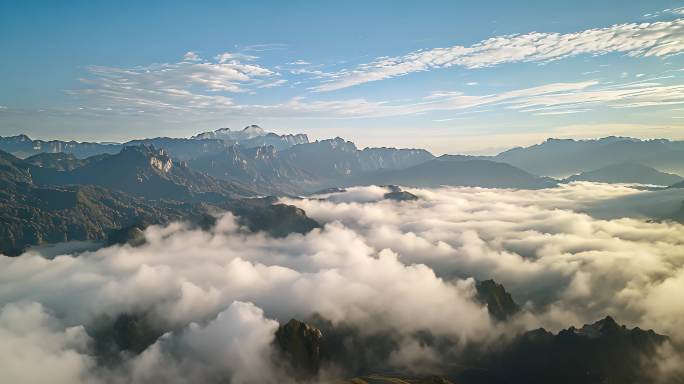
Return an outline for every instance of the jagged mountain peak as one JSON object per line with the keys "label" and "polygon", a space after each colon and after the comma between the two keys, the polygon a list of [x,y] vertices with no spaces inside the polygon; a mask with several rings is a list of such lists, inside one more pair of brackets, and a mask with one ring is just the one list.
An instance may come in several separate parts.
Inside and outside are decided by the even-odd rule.
{"label": "jagged mountain peak", "polygon": [[308,136],[304,134],[288,134],[280,135],[273,132],[269,132],[257,125],[250,125],[240,130],[234,131],[229,128],[222,128],[212,131],[200,133],[191,137],[192,140],[205,140],[209,139],[222,140],[229,145],[235,144],[239,144],[246,147],[255,147],[267,145],[273,145],[279,150],[288,148],[294,145],[308,143]]}
{"label": "jagged mountain peak", "polygon": [[308,324],[295,319],[290,319],[286,324],[282,325],[277,329],[274,342],[276,346],[290,366],[295,376],[301,378],[309,378],[314,376],[319,370],[325,355],[325,346],[323,334],[321,330]]}
{"label": "jagged mountain peak", "polygon": [[487,305],[487,308],[491,316],[498,320],[503,321],[516,314],[521,309],[513,299],[512,295],[504,289],[504,286],[491,279],[488,280],[480,281],[475,286],[478,300]]}
{"label": "jagged mountain peak", "polygon": [[191,137],[195,139],[217,138],[221,138],[221,136],[229,137],[234,139],[236,138],[247,139],[256,137],[260,136],[264,136],[268,134],[264,129],[257,125],[253,124],[245,127],[241,130],[233,130],[227,127],[220,128],[213,131],[209,131],[198,134]]}
{"label": "jagged mountain peak", "polygon": [[242,132],[251,136],[251,137],[262,136],[266,134],[266,133],[263,128],[257,125],[249,125],[242,129]]}
{"label": "jagged mountain peak", "polygon": [[18,134],[20,135],[10,136],[9,136],[4,139],[7,139],[11,141],[20,142],[32,141],[32,139],[28,136],[24,134]]}
{"label": "jagged mountain peak", "polygon": [[279,329],[282,334],[290,334],[294,333],[308,338],[319,339],[323,337],[322,331],[319,329],[306,323],[293,318],[285,324]]}
{"label": "jagged mountain peak", "polygon": [[356,145],[352,142],[344,139],[338,136],[334,138],[321,140],[317,142],[328,146],[333,149],[338,149],[352,151],[356,151],[357,149]]}
{"label": "jagged mountain peak", "polygon": [[610,316],[606,316],[606,317],[591,324],[587,324],[583,325],[581,329],[574,329],[574,332],[579,335],[590,338],[594,338],[602,336],[621,330],[627,330],[625,326],[622,326],[617,323],[614,318]]}

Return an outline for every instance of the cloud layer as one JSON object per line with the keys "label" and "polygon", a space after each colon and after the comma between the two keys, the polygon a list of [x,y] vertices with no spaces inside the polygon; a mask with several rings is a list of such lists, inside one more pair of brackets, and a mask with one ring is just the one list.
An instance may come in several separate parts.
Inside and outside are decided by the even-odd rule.
{"label": "cloud layer", "polygon": [[247,92],[257,87],[267,87],[283,84],[278,74],[257,64],[247,62],[258,58],[244,54],[226,53],[218,55],[212,60],[202,59],[196,52],[188,52],[180,62],[149,65],[144,67],[124,68],[93,66],[88,67],[89,77],[80,79],[87,88],[69,91],[72,94],[88,98],[97,97],[101,108],[116,108],[128,113],[165,111],[185,112],[208,111],[233,106],[233,100],[225,94]]}
{"label": "cloud layer", "polygon": [[[662,205],[657,196],[680,204],[684,197],[681,192],[641,192],[627,187],[584,183],[578,183],[557,188],[538,191],[498,191],[474,188],[454,188],[434,190],[410,190],[424,199],[414,203],[403,203],[400,209],[393,209],[395,203],[381,200],[382,194],[377,192],[377,203],[332,202],[312,200],[288,201],[304,209],[309,215],[322,222],[338,222],[365,235],[366,242],[375,249],[391,248],[403,263],[424,263],[444,278],[456,277],[495,278],[511,290],[516,298],[533,306],[546,317],[544,326],[554,328],[552,319],[558,316],[556,326],[565,327],[568,320],[579,324],[609,313],[629,324],[654,328],[677,337],[683,337],[679,306],[673,300],[684,275],[684,259],[681,255],[683,225],[668,222],[652,223],[642,214],[652,202]],[[632,212],[625,205],[637,205],[642,213]],[[615,217],[611,220],[596,218],[591,215]],[[360,201],[369,201],[368,189],[366,193]],[[669,300],[661,291],[673,294]]]}
{"label": "cloud layer", "polygon": [[515,62],[545,62],[583,54],[600,55],[611,53],[622,53],[631,56],[651,56],[660,57],[680,53],[684,50],[684,33],[681,28],[684,24],[684,19],[649,23],[616,24],[605,28],[596,28],[568,34],[535,32],[524,34],[493,37],[468,47],[459,45],[446,48],[438,48],[413,52],[403,56],[380,58],[373,62],[361,65],[354,69],[344,70],[329,75],[331,80],[312,89],[318,91],[332,91],[366,83],[405,75],[410,73],[454,66],[469,68],[480,68]]}
{"label": "cloud layer", "polygon": [[[684,292],[684,226],[673,223],[657,223],[637,218],[598,219],[590,215],[595,204],[657,192],[642,192],[626,187],[584,183],[537,191],[491,190],[468,187],[410,191],[422,198],[413,202],[383,201],[384,187],[362,187],[317,199],[289,200],[326,225],[323,229],[279,239],[245,232],[228,213],[209,231],[193,230],[181,224],[146,229],[147,244],[136,248],[116,246],[79,254],[44,257],[33,251],[16,258],[0,257],[0,337],[0,382],[40,382],[45,374],[54,382],[77,383],[210,382],[228,378],[236,383],[259,382],[283,382],[282,372],[272,364],[271,340],[278,323],[293,317],[305,319],[316,313],[335,323],[355,326],[364,333],[389,332],[403,336],[387,363],[400,369],[438,364],[439,356],[411,336],[424,329],[453,343],[456,351],[467,343],[484,343],[540,325],[554,330],[593,321],[608,314],[627,324],[656,329],[681,341],[684,314],[677,300]],[[122,314],[140,315],[165,334],[139,354],[123,354],[117,364],[101,365],[96,358],[94,326]],[[474,296],[474,279],[498,279],[525,308],[508,324],[494,323]],[[40,360],[46,369],[39,372],[26,367]]]}

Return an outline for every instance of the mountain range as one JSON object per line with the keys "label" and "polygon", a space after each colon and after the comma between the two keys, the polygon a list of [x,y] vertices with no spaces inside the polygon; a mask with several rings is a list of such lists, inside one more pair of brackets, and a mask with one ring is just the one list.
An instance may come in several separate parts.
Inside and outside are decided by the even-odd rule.
{"label": "mountain range", "polygon": [[583,172],[569,177],[564,180],[565,182],[580,181],[585,181],[611,183],[631,183],[648,184],[662,186],[669,186],[675,184],[684,180],[681,176],[669,173],[661,172],[654,168],[640,164],[625,162],[626,163],[612,164],[595,170]]}
{"label": "mountain range", "polygon": [[669,172],[677,174],[684,174],[684,141],[673,141],[664,139],[644,140],[625,137],[616,137],[612,136],[599,139],[585,140],[563,139],[549,139],[540,144],[533,145],[528,147],[517,147],[487,158],[507,163],[541,176],[563,177],[620,163],[634,163],[652,167],[664,172]]}
{"label": "mountain range", "polygon": [[[277,216],[298,217],[296,212],[285,210],[275,213],[266,199],[255,205],[256,198],[266,196],[297,196],[324,189],[362,185],[399,185],[419,187],[457,186],[496,188],[538,189],[556,186],[558,182],[591,181],[682,186],[682,177],[661,170],[684,168],[684,142],[611,137],[595,140],[550,140],[525,148],[515,148],[495,156],[434,155],[424,149],[370,148],[359,149],[353,142],[338,138],[310,141],[306,134],[279,135],[253,125],[236,131],[225,128],[198,134],[189,138],[157,138],[134,140],[124,143],[99,143],[32,140],[25,135],[0,137],[0,180],[3,186],[0,214],[3,222],[3,241],[0,251],[14,255],[29,246],[53,242],[80,240],[104,241],[111,235],[131,234],[149,224],[162,223],[185,217],[199,219],[216,207],[235,209],[252,207],[242,212],[245,216],[258,217],[262,224],[248,226],[256,229],[277,226]],[[398,200],[416,199],[404,191],[387,197]],[[303,219],[299,231],[317,226]],[[556,180],[547,175],[575,174],[563,180]],[[275,232],[287,233],[281,225]]]}
{"label": "mountain range", "polygon": [[[0,138],[0,149],[42,167],[72,172],[76,175],[88,172],[76,169],[92,167],[92,156],[121,155],[128,147],[141,146],[163,150],[165,155],[178,165],[175,169],[189,169],[226,181],[243,185],[262,195],[304,194],[328,187],[361,184],[403,184],[415,186],[460,185],[491,187],[538,188],[554,184],[551,180],[540,178],[511,166],[486,159],[467,159],[471,162],[445,163],[443,157],[438,159],[428,151],[422,149],[370,148],[358,149],[355,144],[339,137],[311,142],[305,134],[283,135],[267,132],[253,124],[237,132],[224,128],[214,131],[201,133],[190,138],[158,138],[134,140],[124,143],[87,143],[33,140],[24,135]],[[81,178],[74,176],[76,184]],[[53,157],[45,154],[60,154]]]}
{"label": "mountain range", "polygon": [[537,189],[555,186],[557,182],[550,178],[540,177],[508,164],[490,160],[446,155],[410,167],[399,169],[385,169],[369,173],[342,181],[346,185],[362,185],[385,184],[406,185],[418,187],[463,186],[493,188],[506,188]]}
{"label": "mountain range", "polygon": [[103,241],[120,230],[134,226],[143,228],[150,224],[162,224],[179,220],[198,223],[212,219],[212,211],[230,210],[240,216],[247,227],[253,230],[264,230],[276,235],[284,235],[290,232],[305,232],[319,226],[297,208],[274,203],[269,199],[255,199],[255,192],[239,184],[215,178],[174,163],[163,150],[145,146],[125,147],[120,153],[113,155],[99,155],[81,160],[62,154],[42,154],[39,161],[34,157],[23,160],[0,150],[0,223],[0,253],[11,255],[20,254],[27,246],[74,241]]}
{"label": "mountain range", "polygon": [[[422,199],[397,186],[423,187],[456,186],[492,188],[541,189],[577,181],[650,184],[670,187],[668,194],[684,187],[683,177],[664,171],[684,168],[684,146],[681,142],[610,137],[596,140],[549,140],[534,146],[509,150],[494,156],[435,155],[423,149],[369,148],[360,149],[352,142],[338,137],[310,142],[306,134],[278,135],[252,125],[236,132],[225,128],[185,138],[152,138],[119,143],[88,143],[32,140],[24,135],[0,138],[0,253],[14,257],[32,246],[79,241],[136,247],[144,243],[146,226],[182,220],[199,229],[213,226],[218,212],[229,211],[236,215],[243,231],[263,231],[276,238],[309,231],[322,227],[300,208],[279,203],[277,197],[341,191],[346,187],[372,184],[389,186],[384,199],[410,203]],[[392,331],[375,332],[313,316],[305,321],[293,319],[280,325],[272,342],[277,353],[272,357],[290,376],[302,381],[315,379],[320,372],[333,366],[349,375],[348,383],[562,383],[625,383],[646,381],[643,363],[670,339],[653,331],[623,326],[609,316],[578,328],[571,327],[555,332],[539,329],[505,336],[494,346],[454,345],[452,339],[435,337],[428,328],[409,335],[439,355],[441,376],[425,376],[417,372],[393,372],[388,362],[405,336]],[[91,331],[99,359],[118,359],[121,351],[141,353],[169,329],[158,329],[141,314],[123,314]],[[504,287],[491,279],[475,283],[474,299],[485,307],[491,321],[502,327],[520,317],[521,307]],[[684,222],[684,205],[673,217]]]}

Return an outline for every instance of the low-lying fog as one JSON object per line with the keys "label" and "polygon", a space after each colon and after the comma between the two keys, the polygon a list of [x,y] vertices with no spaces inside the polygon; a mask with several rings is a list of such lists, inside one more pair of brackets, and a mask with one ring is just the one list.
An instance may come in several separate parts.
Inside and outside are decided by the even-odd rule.
{"label": "low-lying fog", "polygon": [[[470,188],[406,189],[420,199],[400,202],[384,199],[387,188],[365,187],[303,199],[283,199],[284,203],[296,205],[325,226],[321,229],[277,239],[241,230],[231,214],[224,214],[211,231],[193,230],[181,223],[146,229],[147,244],[138,247],[116,246],[55,257],[53,248],[43,257],[39,248],[16,258],[0,257],[0,383],[199,382],[225,374],[235,382],[278,382],[278,373],[269,361],[271,342],[277,325],[293,317],[305,320],[315,313],[336,323],[352,324],[366,331],[390,330],[406,336],[391,358],[398,369],[437,358],[409,336],[424,329],[459,342],[489,343],[507,335],[539,327],[555,331],[573,325],[578,326],[609,315],[629,326],[648,328],[684,341],[684,225],[669,221],[652,221],[640,216],[657,207],[657,217],[676,212],[684,197],[681,191],[642,191],[619,185],[575,183],[551,189],[528,191]],[[169,332],[139,355],[131,355],[118,365],[101,365],[93,356],[93,335],[86,331],[97,322],[124,313],[142,313]],[[524,310],[507,323],[494,323],[475,296],[474,281],[491,278],[504,285]]]}

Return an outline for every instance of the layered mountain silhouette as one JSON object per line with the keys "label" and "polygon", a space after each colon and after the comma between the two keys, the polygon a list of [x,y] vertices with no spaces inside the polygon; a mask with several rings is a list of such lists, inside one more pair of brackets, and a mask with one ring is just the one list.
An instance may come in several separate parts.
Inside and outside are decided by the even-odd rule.
{"label": "layered mountain silhouette", "polygon": [[344,184],[346,180],[381,169],[397,169],[422,163],[434,157],[425,150],[387,148],[368,148],[360,150],[351,142],[338,138],[295,145],[282,151],[272,145],[250,148],[239,145],[233,145],[224,150],[198,157],[188,162],[191,168],[201,171],[220,179],[240,182],[266,194],[296,194],[309,193],[326,186]]}
{"label": "layered mountain silhouette", "polygon": [[8,153],[0,151],[0,231],[0,253],[16,256],[28,246],[79,240],[104,241],[113,236],[112,243],[127,243],[147,225],[183,221],[200,224],[213,220],[212,211],[230,210],[240,217],[243,225],[254,231],[266,231],[275,236],[282,236],[292,232],[306,232],[319,226],[300,209],[280,204],[271,199],[249,199],[255,192],[236,183],[218,179],[177,164],[162,150],[144,146],[125,147],[116,155],[101,155],[76,161],[71,155],[51,154],[22,160]]}
{"label": "layered mountain silhouette", "polygon": [[275,146],[267,146],[248,148],[237,145],[233,145],[221,151],[201,156],[189,161],[188,165],[193,169],[197,170],[219,179],[234,181],[251,186],[258,191],[268,194],[296,194],[306,190],[308,185],[316,185],[318,179],[308,172],[296,166],[286,158],[279,156]]}
{"label": "layered mountain silhouette", "polygon": [[240,131],[233,131],[229,128],[222,128],[214,131],[199,133],[191,138],[198,140],[207,139],[218,139],[233,144],[238,144],[246,148],[265,146],[271,146],[279,150],[285,149],[297,144],[302,144],[310,142],[306,134],[291,134],[279,135],[275,133],[265,131],[260,127],[256,125],[251,125]]}
{"label": "layered mountain silhouette", "polygon": [[265,131],[256,125],[246,127],[240,131],[232,131],[226,127],[217,131],[201,133],[190,138],[179,138],[161,137],[133,140],[123,143],[98,143],[54,140],[48,141],[31,139],[26,135],[21,135],[6,137],[0,137],[0,149],[21,158],[25,158],[42,153],[60,153],[71,154],[78,158],[84,158],[100,154],[115,154],[121,151],[125,146],[137,146],[144,145],[162,148],[174,158],[180,160],[185,160],[197,157],[204,154],[220,151],[232,145],[239,144],[247,149],[267,145],[271,145],[278,149],[285,149],[297,144],[308,143],[308,138],[305,134],[281,135]]}
{"label": "layered mountain silhouette", "polygon": [[48,141],[31,139],[26,135],[22,134],[16,136],[0,137],[0,150],[10,153],[18,157],[23,158],[42,153],[61,153],[72,154],[79,158],[83,158],[104,153],[108,153],[112,154],[117,153],[121,150],[122,145],[118,143],[97,143],[54,140]]}
{"label": "layered mountain silhouette", "polygon": [[663,139],[651,140],[645,140],[623,137],[610,137],[592,140],[549,139],[540,144],[524,147],[514,148],[493,156],[493,160],[505,162],[538,175],[557,177],[564,177],[621,163],[635,163],[678,174],[684,174],[684,141],[672,141]]}
{"label": "layered mountain silhouette", "polygon": [[[189,138],[172,138],[164,137],[135,140],[124,143],[97,143],[51,140],[33,140],[25,135],[0,137],[0,149],[22,158],[44,153],[66,153],[82,159],[95,155],[119,153],[124,147],[145,145],[164,149],[175,161],[193,161],[205,157],[219,156],[237,144],[242,148],[231,150],[237,152],[260,147],[272,147],[280,161],[277,167],[287,163],[286,167],[293,167],[307,175],[293,184],[298,185],[312,176],[317,180],[319,187],[339,184],[340,178],[355,177],[375,171],[404,170],[436,159],[427,151],[419,149],[367,148],[360,150],[351,142],[338,138],[310,142],[305,134],[278,135],[253,125],[236,131],[225,128],[198,134]],[[566,178],[575,174],[575,179],[600,179],[607,182],[638,179],[632,182],[648,183],[649,179],[661,182],[667,177],[635,166],[650,167],[663,173],[684,174],[684,141],[656,140],[645,140],[623,137],[608,137],[594,140],[549,139],[540,144],[510,149],[495,156],[487,157],[450,156],[452,160],[486,160],[508,164],[534,175]],[[467,183],[440,183],[436,180],[415,179],[414,176],[389,173],[378,178],[413,181],[414,185],[463,185],[478,184],[480,180],[473,178]],[[212,171],[218,175],[230,174],[232,164],[226,164],[225,169],[215,165]],[[488,180],[480,186],[502,186]],[[256,179],[270,179],[270,174],[258,174]],[[467,163],[458,165],[476,167],[479,163]],[[249,154],[238,159],[249,162]],[[272,185],[265,189],[277,190],[278,185]],[[441,170],[427,169],[442,176]],[[246,168],[260,168],[257,163]],[[440,167],[432,162],[431,167]],[[608,175],[614,171],[617,175]],[[621,169],[614,168],[621,164]]]}
{"label": "layered mountain silhouette", "polygon": [[171,158],[164,150],[149,146],[129,146],[123,148],[120,153],[114,155],[100,156],[97,160],[85,162],[83,166],[64,171],[41,167],[31,169],[34,182],[44,185],[94,185],[121,191],[151,199],[168,199],[181,201],[204,200],[210,197],[217,198],[221,196],[236,197],[251,196],[255,193],[248,188],[238,184],[212,178],[202,173],[194,171],[182,164],[175,164]]}
{"label": "layered mountain silhouette", "polygon": [[391,184],[420,187],[457,186],[462,186],[496,188],[510,188],[535,189],[551,187],[557,184],[555,180],[536,176],[513,166],[504,163],[488,160],[465,157],[451,156],[441,156],[441,157],[407,168],[396,170],[386,170],[373,172],[343,181],[344,185],[353,185]]}
{"label": "layered mountain silhouette", "polygon": [[563,180],[567,182],[578,181],[585,181],[611,183],[635,183],[668,186],[675,184],[684,180],[681,176],[673,174],[661,172],[654,168],[639,164],[626,162],[617,164],[609,165],[596,170],[584,172],[569,177]]}
{"label": "layered mountain silhouette", "polygon": [[[24,135],[1,137],[2,163],[0,178],[7,187],[3,192],[4,216],[17,215],[17,208],[37,209],[63,207],[70,209],[99,206],[97,194],[109,196],[110,209],[84,210],[79,214],[87,230],[65,218],[65,224],[37,230],[36,236],[19,233],[29,228],[28,218],[12,219],[11,236],[2,249],[14,252],[28,245],[75,239],[104,239],[106,232],[125,230],[134,238],[136,231],[128,227],[163,222],[195,212],[194,205],[205,204],[236,207],[235,201],[250,197],[265,196],[301,195],[324,189],[363,185],[398,185],[420,187],[456,186],[499,188],[537,189],[556,186],[557,181],[540,175],[578,173],[563,181],[579,180],[683,186],[680,176],[659,171],[665,169],[684,168],[684,146],[683,142],[612,137],[595,140],[566,140],[550,139],[541,144],[525,148],[516,148],[492,157],[445,155],[438,157],[423,149],[369,148],[359,149],[354,143],[338,137],[310,142],[306,134],[278,135],[254,125],[235,131],[225,128],[199,134],[189,138],[157,138],[134,140],[123,144],[33,140]],[[249,224],[250,229],[268,225],[279,228],[273,233],[286,233],[287,229],[275,222],[278,216],[299,217],[296,211],[258,211],[268,204],[259,203],[257,208],[246,209],[245,214],[267,224]],[[402,201],[417,199],[409,193],[399,190],[388,194],[385,198]],[[46,222],[49,214],[32,213],[37,223]],[[150,208],[127,209],[134,206]]]}

